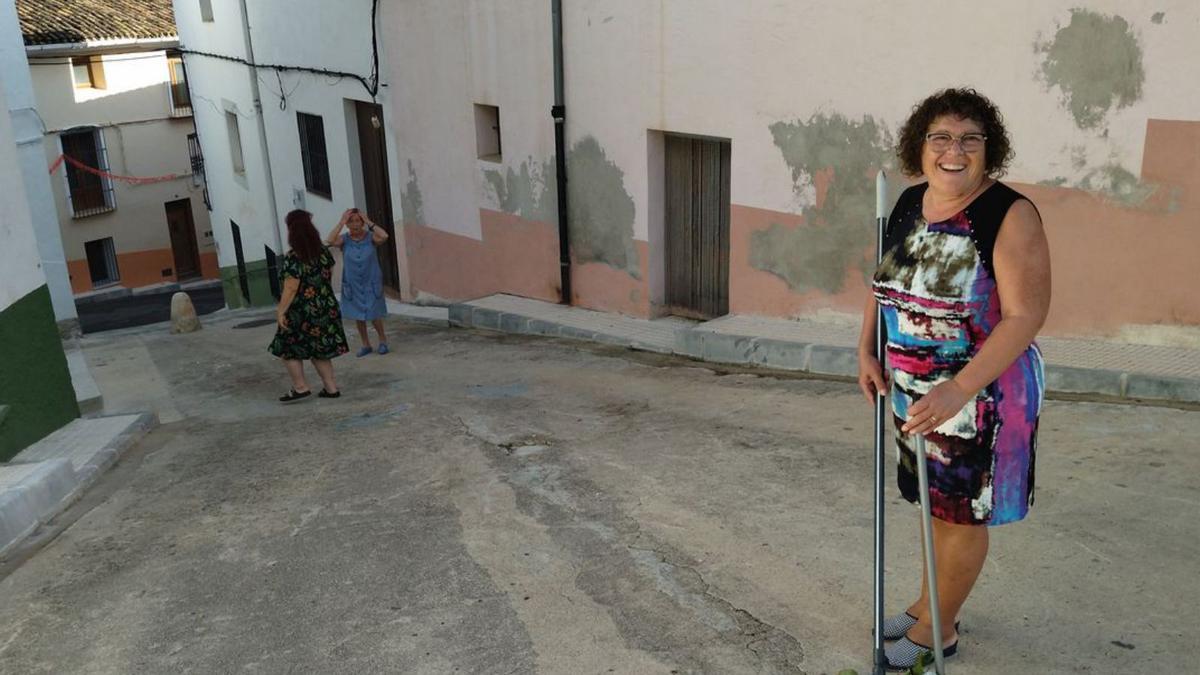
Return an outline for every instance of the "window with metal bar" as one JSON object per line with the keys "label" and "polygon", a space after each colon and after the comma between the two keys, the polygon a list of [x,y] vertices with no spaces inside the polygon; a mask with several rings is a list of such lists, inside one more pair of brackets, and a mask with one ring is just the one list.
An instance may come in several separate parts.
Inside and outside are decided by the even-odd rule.
{"label": "window with metal bar", "polygon": [[330,178],[322,118],[320,116],[297,112],[297,117],[301,151],[306,187],[308,191],[328,198],[332,198]]}
{"label": "window with metal bar", "polygon": [[77,218],[103,213],[115,209],[111,180],[105,174],[110,170],[102,130],[94,128],[62,133],[60,137],[62,153],[66,158],[65,169],[68,196],[73,216]]}
{"label": "window with metal bar", "polygon": [[168,56],[167,60],[169,75],[169,90],[172,116],[187,116],[192,114],[191,103],[183,61],[181,56],[176,54]]}
{"label": "window with metal bar", "polygon": [[187,136],[189,151],[190,163],[192,174],[193,185],[197,187],[203,186],[203,198],[207,210],[212,211],[212,207],[207,188],[207,182],[204,159],[198,137],[198,133],[192,133]]}

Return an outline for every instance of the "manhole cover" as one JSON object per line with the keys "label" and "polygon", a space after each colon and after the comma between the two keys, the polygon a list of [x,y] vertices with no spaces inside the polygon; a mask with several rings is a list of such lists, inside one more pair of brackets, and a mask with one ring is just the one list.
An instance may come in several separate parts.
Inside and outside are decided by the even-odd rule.
{"label": "manhole cover", "polygon": [[276,323],[276,319],[268,318],[253,320],[234,325],[232,328],[237,329],[242,329],[258,327],[274,324]]}

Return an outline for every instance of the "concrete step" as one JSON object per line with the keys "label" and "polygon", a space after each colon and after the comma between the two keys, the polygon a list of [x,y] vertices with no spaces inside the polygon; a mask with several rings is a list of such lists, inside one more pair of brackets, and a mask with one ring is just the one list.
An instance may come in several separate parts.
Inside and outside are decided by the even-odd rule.
{"label": "concrete step", "polygon": [[0,556],[11,549],[31,533],[70,505],[107,469],[157,424],[157,417],[151,413],[77,419],[22,451],[8,463],[0,465]]}
{"label": "concrete step", "polygon": [[[650,320],[640,319],[501,294],[449,306],[449,325],[584,340],[662,353],[671,353],[711,362],[753,366],[851,378],[857,378],[857,325],[844,321],[797,320],[733,315],[698,324],[670,317]],[[1046,387],[1050,393],[1092,395],[1124,400],[1200,404],[1200,372],[1194,362],[1200,362],[1200,350],[1103,342],[1100,349],[1096,340],[1048,338],[1042,342],[1046,359]]]}
{"label": "concrete step", "polygon": [[100,412],[103,408],[103,400],[102,395],[92,376],[83,353],[77,344],[64,343],[65,352],[81,415],[89,415]]}
{"label": "concrete step", "polygon": [[63,509],[72,500],[79,488],[79,482],[70,461],[60,458],[36,463],[0,465],[0,555],[2,555]]}

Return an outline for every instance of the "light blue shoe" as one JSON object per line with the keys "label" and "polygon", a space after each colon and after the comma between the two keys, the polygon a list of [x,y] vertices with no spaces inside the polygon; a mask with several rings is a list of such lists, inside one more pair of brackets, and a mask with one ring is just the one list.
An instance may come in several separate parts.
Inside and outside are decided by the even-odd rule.
{"label": "light blue shoe", "polygon": [[376,352],[380,355],[384,355],[390,352],[387,343],[380,343]]}
{"label": "light blue shoe", "polygon": [[356,356],[360,358],[369,354],[373,351],[372,347],[368,345],[364,346],[358,351]]}

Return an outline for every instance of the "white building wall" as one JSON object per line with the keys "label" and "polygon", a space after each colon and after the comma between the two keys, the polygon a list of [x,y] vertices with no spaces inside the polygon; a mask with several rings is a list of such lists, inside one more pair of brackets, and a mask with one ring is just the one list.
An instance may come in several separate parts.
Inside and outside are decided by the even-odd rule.
{"label": "white building wall", "polygon": [[[0,311],[6,309],[32,291],[47,283],[46,278],[42,271],[37,241],[34,234],[33,219],[24,195],[24,182],[20,163],[17,156],[12,124],[8,114],[0,114],[0,185],[11,186],[15,197],[6,200],[0,214],[0,266]],[[0,110],[8,110],[7,98],[4,87],[0,87]],[[8,71],[0,71],[0,81],[7,80]]]}
{"label": "white building wall", "polygon": [[[278,230],[283,250],[287,250],[284,217],[293,207],[312,211],[317,228],[327,235],[347,207],[365,207],[354,105],[355,101],[372,102],[372,96],[363,84],[354,78],[260,68],[257,72],[272,186],[266,186],[266,169],[248,66],[197,54],[185,55],[199,134],[204,149],[222,268],[234,264],[232,244],[228,240],[228,219],[240,225],[247,260],[261,259],[264,243],[276,248],[273,238]],[[364,0],[335,4],[311,0],[286,4],[247,2],[255,62],[262,64],[298,66],[357,74],[369,79],[372,69],[371,2]],[[184,49],[241,58],[246,56],[239,3],[214,1],[214,22],[202,22],[196,3],[176,1],[176,19]],[[324,127],[332,194],[329,198],[306,190],[301,155],[297,112],[321,116]],[[232,174],[224,111],[237,110],[247,173],[243,177]],[[392,134],[386,134],[393,217],[399,231],[401,211],[400,186],[405,179]],[[383,105],[384,125],[393,125],[386,75],[374,100]],[[279,213],[272,217],[266,190],[271,189]],[[382,33],[377,38],[381,55],[390,36]],[[403,256],[399,256],[402,287],[405,279]]]}
{"label": "white building wall", "polygon": [[76,322],[77,318],[50,180],[46,172],[42,149],[43,127],[36,101],[14,3],[0,3],[0,70],[4,75],[4,92],[23,180],[26,201],[29,206],[43,272],[48,282],[56,320],[60,322]]}
{"label": "white building wall", "polygon": [[[279,214],[273,213],[268,196],[270,190],[252,86],[252,74],[248,66],[236,62],[186,53],[190,50],[241,59],[246,58],[242,13],[239,0],[213,0],[213,22],[202,22],[198,2],[176,0],[174,10],[192,95],[195,126],[204,154],[210,200],[212,204],[211,225],[223,277],[237,263],[230,224],[235,223],[239,226],[246,262],[265,260],[265,246],[277,251],[286,247],[286,234]],[[234,114],[238,124],[244,173],[234,172],[226,114]]]}
{"label": "white building wall", "polygon": [[[791,179],[767,126],[778,120],[806,120],[816,113],[837,113],[854,120],[870,114],[894,134],[914,103],[946,86],[974,85],[999,104],[1013,137],[1017,158],[1009,174],[1027,182],[1062,177],[1073,183],[1098,163],[1111,162],[1136,170],[1140,165],[1146,118],[1193,119],[1200,117],[1200,93],[1179,83],[1200,80],[1200,61],[1192,55],[1200,6],[1187,0],[1151,4],[1102,1],[1085,3],[1089,12],[1123,15],[1143,37],[1144,57],[1147,75],[1139,102],[1109,111],[1104,129],[1082,130],[1062,109],[1058,95],[1046,95],[1042,59],[1033,43],[1050,40],[1080,4],[1067,1],[971,4],[909,0],[884,5],[863,0],[841,3],[780,3],[761,0],[733,3],[716,0],[620,0],[566,4],[567,88],[572,139],[584,133],[594,135],[628,172],[645,165],[645,128],[733,138],[733,203],[781,211],[798,209]],[[645,203],[644,181],[631,175],[630,188],[637,203]],[[639,216],[634,236],[646,238],[646,222]],[[1150,22],[1155,11],[1165,15],[1160,24]],[[1072,160],[1082,154],[1089,159],[1082,167]]]}
{"label": "white building wall", "polygon": [[[97,54],[104,74],[104,88],[76,88],[69,57],[92,53],[95,49],[82,44],[76,48],[30,48],[31,77],[42,114],[44,136],[38,162],[44,167],[54,163],[62,151],[60,133],[79,127],[100,127],[107,150],[109,172],[124,176],[153,177],[175,175],[179,178],[142,185],[112,179],[114,211],[75,218],[69,198],[65,167],[60,167],[50,180],[66,260],[74,273],[72,283],[77,292],[92,287],[87,274],[85,242],[112,236],[123,285],[138,286],[169,280],[174,274],[172,243],[163,203],[181,199],[189,199],[201,263],[215,250],[208,215],[203,203],[203,185],[192,178],[187,137],[193,130],[192,118],[174,113],[170,97],[167,53],[162,50],[130,51],[134,46],[109,45],[109,52]],[[175,47],[175,39],[153,42],[164,47]],[[164,279],[161,270],[171,270],[172,274]]]}
{"label": "white building wall", "polygon": [[[594,223],[633,210],[629,247],[622,252],[619,238],[605,241],[608,251],[572,267],[578,302],[601,309],[653,316],[663,296],[661,131],[730,139],[732,149],[730,311],[789,316],[816,310],[852,311],[861,304],[873,201],[871,173],[885,165],[899,187],[893,143],[913,105],[941,88],[971,85],[992,99],[1004,114],[1016,156],[1005,178],[1033,197],[1047,215],[1056,255],[1056,299],[1051,328],[1057,331],[1115,331],[1124,323],[1196,323],[1200,305],[1177,291],[1179,280],[1137,286],[1154,307],[1101,278],[1069,250],[1085,241],[1098,259],[1117,257],[1182,276],[1186,268],[1175,246],[1139,234],[1150,229],[1192,244],[1196,235],[1181,216],[1197,190],[1182,150],[1200,122],[1200,88],[1200,61],[1194,57],[1200,6],[1190,0],[1155,3],[1107,0],[964,4],[948,0],[840,3],[703,0],[588,0],[563,3],[568,153],[589,142],[587,163],[620,180],[611,195],[590,195],[589,174],[571,171],[571,192],[586,191]],[[487,210],[499,207],[475,152],[473,103],[499,105],[504,141],[503,170],[514,169],[527,157],[550,158],[550,3],[533,0],[412,0],[389,10],[386,30],[395,36],[387,60],[396,89],[394,114],[402,167],[411,163],[421,192],[423,239],[409,254],[417,290],[436,285],[455,298],[523,286],[494,270],[521,267],[533,251],[554,245],[552,233],[496,218],[489,243]],[[1114,302],[1099,307],[1097,283]],[[465,276],[483,279],[473,286],[456,282]]]}
{"label": "white building wall", "polygon": [[[296,206],[296,192],[302,192],[303,208],[313,213],[318,229],[327,235],[347,207],[365,207],[353,101],[372,102],[372,95],[362,83],[350,77],[338,78],[310,73],[262,71],[261,95],[277,201],[282,215]],[[372,67],[370,1],[346,2],[336,6],[316,0],[306,0],[281,13],[278,8],[263,4],[251,5],[251,26],[271,26],[271,30],[254,29],[253,38],[256,61],[262,63],[296,65],[370,76]],[[324,127],[332,196],[328,198],[305,190],[297,116],[298,112],[321,116]],[[400,214],[394,144],[389,136],[389,177],[393,186],[393,213],[398,221]],[[378,91],[374,101],[384,105],[384,124],[389,124],[387,104],[391,91],[385,86]]]}

